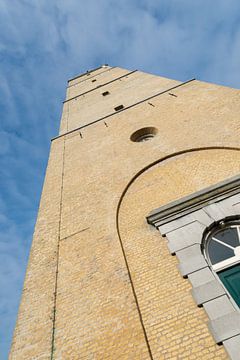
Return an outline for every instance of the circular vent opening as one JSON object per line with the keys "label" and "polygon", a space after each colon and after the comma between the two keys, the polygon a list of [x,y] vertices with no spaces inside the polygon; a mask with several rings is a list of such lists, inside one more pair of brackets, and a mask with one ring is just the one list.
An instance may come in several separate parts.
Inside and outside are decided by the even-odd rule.
{"label": "circular vent opening", "polygon": [[136,131],[131,135],[130,140],[134,142],[142,142],[150,140],[157,134],[158,130],[154,127],[144,127],[146,128],[142,128]]}

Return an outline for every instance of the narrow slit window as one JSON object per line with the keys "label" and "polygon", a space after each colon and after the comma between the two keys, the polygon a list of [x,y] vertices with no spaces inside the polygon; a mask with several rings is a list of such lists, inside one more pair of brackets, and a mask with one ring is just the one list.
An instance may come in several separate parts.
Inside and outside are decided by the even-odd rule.
{"label": "narrow slit window", "polygon": [[93,79],[92,82],[96,82],[96,79]]}
{"label": "narrow slit window", "polygon": [[119,105],[114,108],[115,111],[119,111],[123,109],[125,107],[123,105]]}
{"label": "narrow slit window", "polygon": [[102,96],[106,96],[110,94],[109,91],[106,91],[102,93]]}

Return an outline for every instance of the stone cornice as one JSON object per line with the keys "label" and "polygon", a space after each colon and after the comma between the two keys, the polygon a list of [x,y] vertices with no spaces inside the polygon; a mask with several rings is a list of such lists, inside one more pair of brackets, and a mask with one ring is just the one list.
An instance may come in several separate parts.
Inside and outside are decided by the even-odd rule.
{"label": "stone cornice", "polygon": [[152,211],[147,217],[147,222],[152,225],[157,227],[165,224],[171,221],[195,211],[213,202],[217,202],[240,192],[240,175],[227,179],[219,183],[204,189],[160,207]]}

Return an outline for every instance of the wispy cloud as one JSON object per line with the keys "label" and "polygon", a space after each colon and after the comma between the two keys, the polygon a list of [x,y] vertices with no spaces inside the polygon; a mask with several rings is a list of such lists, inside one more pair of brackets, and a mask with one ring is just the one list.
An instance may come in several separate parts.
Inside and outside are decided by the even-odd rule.
{"label": "wispy cloud", "polygon": [[236,87],[240,86],[239,60],[240,52],[240,2],[233,0],[194,1],[186,0],[121,0],[91,0],[87,1],[69,0],[36,1],[28,0],[1,0],[0,5],[0,61],[1,65],[0,84],[0,190],[0,312],[1,316],[0,339],[0,351],[6,359],[17,310],[25,269],[47,158],[50,138],[57,134],[64,89],[67,79],[81,72],[104,63],[133,69],[138,68],[145,71],[176,79],[185,80],[194,76],[199,79]]}

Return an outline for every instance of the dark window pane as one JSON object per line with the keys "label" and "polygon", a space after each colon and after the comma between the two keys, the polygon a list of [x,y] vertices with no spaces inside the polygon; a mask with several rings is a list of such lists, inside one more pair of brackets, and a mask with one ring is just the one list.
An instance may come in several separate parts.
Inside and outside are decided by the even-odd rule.
{"label": "dark window pane", "polygon": [[227,259],[234,256],[234,252],[233,250],[228,248],[225,246],[220,244],[213,240],[210,240],[209,244],[208,245],[208,252],[210,260],[213,265],[219,262]]}
{"label": "dark window pane", "polygon": [[222,241],[228,244],[233,247],[236,247],[240,245],[239,242],[237,231],[237,229],[235,228],[229,228],[222,230],[223,231],[217,233],[214,237],[221,241]]}

